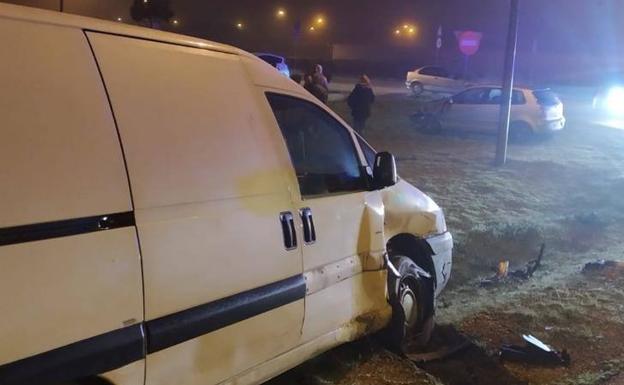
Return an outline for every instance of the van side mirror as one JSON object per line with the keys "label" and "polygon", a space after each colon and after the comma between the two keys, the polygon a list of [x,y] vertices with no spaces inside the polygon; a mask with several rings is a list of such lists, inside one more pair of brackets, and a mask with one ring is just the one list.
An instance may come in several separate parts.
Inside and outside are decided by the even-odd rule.
{"label": "van side mirror", "polygon": [[373,184],[375,189],[380,189],[395,185],[398,179],[395,157],[389,152],[378,152],[375,157],[375,161],[373,169]]}

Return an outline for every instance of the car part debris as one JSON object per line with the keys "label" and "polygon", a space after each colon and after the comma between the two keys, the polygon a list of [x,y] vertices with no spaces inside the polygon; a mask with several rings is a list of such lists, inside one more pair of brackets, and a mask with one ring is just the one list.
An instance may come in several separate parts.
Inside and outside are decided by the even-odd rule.
{"label": "car part debris", "polygon": [[495,275],[491,277],[480,280],[480,286],[487,287],[499,283],[507,281],[511,278],[519,280],[526,280],[532,277],[535,272],[541,265],[545,249],[545,243],[542,243],[539,254],[537,258],[528,262],[525,268],[508,272],[509,261],[504,261],[500,262]]}
{"label": "car part debris", "polygon": [[614,269],[619,267],[624,268],[624,263],[610,260],[601,259],[593,262],[589,262],[585,264],[582,270],[583,273],[586,273],[600,271],[608,269]]}
{"label": "car part debris", "polygon": [[417,364],[429,362],[443,359],[473,345],[473,342],[463,334],[459,332],[451,325],[437,325],[433,332],[432,339],[427,347],[434,351],[427,351],[409,352],[404,355],[413,362]]}
{"label": "car part debris", "polygon": [[497,278],[499,279],[503,279],[507,277],[508,276],[509,266],[509,261],[502,261],[498,263]]}
{"label": "car part debris", "polygon": [[499,355],[500,359],[504,361],[513,361],[544,365],[569,366],[571,361],[570,355],[566,350],[558,351],[531,335],[522,335],[523,339],[527,342],[526,346],[510,345],[503,345],[500,350]]}
{"label": "car part debris", "polygon": [[432,352],[420,353],[411,353],[405,354],[407,358],[416,363],[422,363],[434,361],[443,359],[464,349],[472,345],[472,341],[466,339],[459,344],[452,346],[446,346],[441,348],[436,351]]}

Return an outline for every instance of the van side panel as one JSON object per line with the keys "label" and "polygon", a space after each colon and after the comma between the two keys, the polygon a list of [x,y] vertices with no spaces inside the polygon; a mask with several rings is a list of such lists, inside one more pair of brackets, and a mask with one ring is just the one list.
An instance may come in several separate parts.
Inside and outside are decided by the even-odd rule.
{"label": "van side panel", "polygon": [[[64,347],[88,344],[88,348],[107,350],[105,346],[95,346],[92,337],[107,335],[127,335],[123,330],[138,331],[135,359],[140,359],[142,342],[138,324],[143,321],[141,267],[128,183],[117,133],[98,70],[86,38],[81,30],[0,18],[0,43],[3,53],[0,65],[0,217],[0,383],[18,381],[17,374],[34,375],[43,373],[72,376],[67,370],[79,369],[80,374],[91,363],[83,361],[79,366],[71,366],[72,361],[84,358],[79,354],[70,357]],[[96,221],[120,212],[128,220],[119,226]],[[39,377],[37,381],[21,378],[24,383],[46,383]],[[104,364],[102,370],[112,370],[115,365]],[[66,365],[62,371],[53,366],[62,362]],[[36,370],[27,370],[34,361]]]}
{"label": "van side panel", "polygon": [[305,291],[300,247],[286,251],[279,213],[293,210],[290,193],[285,180],[289,169],[274,152],[273,135],[269,135],[256,93],[238,56],[205,50],[90,32],[88,36],[103,74],[118,124],[128,164],[143,259],[148,343],[147,384],[208,384],[218,382],[296,346],[301,334]]}

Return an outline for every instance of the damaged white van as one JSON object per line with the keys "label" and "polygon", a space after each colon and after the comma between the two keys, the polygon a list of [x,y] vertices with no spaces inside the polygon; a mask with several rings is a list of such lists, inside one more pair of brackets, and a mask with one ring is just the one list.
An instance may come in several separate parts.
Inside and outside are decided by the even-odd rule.
{"label": "damaged white van", "polygon": [[452,241],[441,210],[429,197],[397,177],[393,155],[375,152],[337,116],[299,86],[256,57],[238,49],[198,39],[108,22],[0,3],[0,41],[4,51],[0,63],[0,309],[0,384],[74,384],[155,385],[258,384],[336,345],[385,329],[388,339],[399,348],[406,340],[425,341],[431,328],[435,297],[447,283],[451,268]]}

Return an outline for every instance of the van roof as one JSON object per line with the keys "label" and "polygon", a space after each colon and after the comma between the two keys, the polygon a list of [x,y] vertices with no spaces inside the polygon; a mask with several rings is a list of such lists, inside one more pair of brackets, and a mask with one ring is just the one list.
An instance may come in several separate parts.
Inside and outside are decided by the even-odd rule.
{"label": "van roof", "polygon": [[237,48],[231,46],[193,37],[136,26],[126,24],[118,22],[110,21],[47,10],[10,4],[0,3],[0,18],[23,20],[40,23],[64,26],[133,37],[205,49],[209,50],[248,56],[249,54]]}

